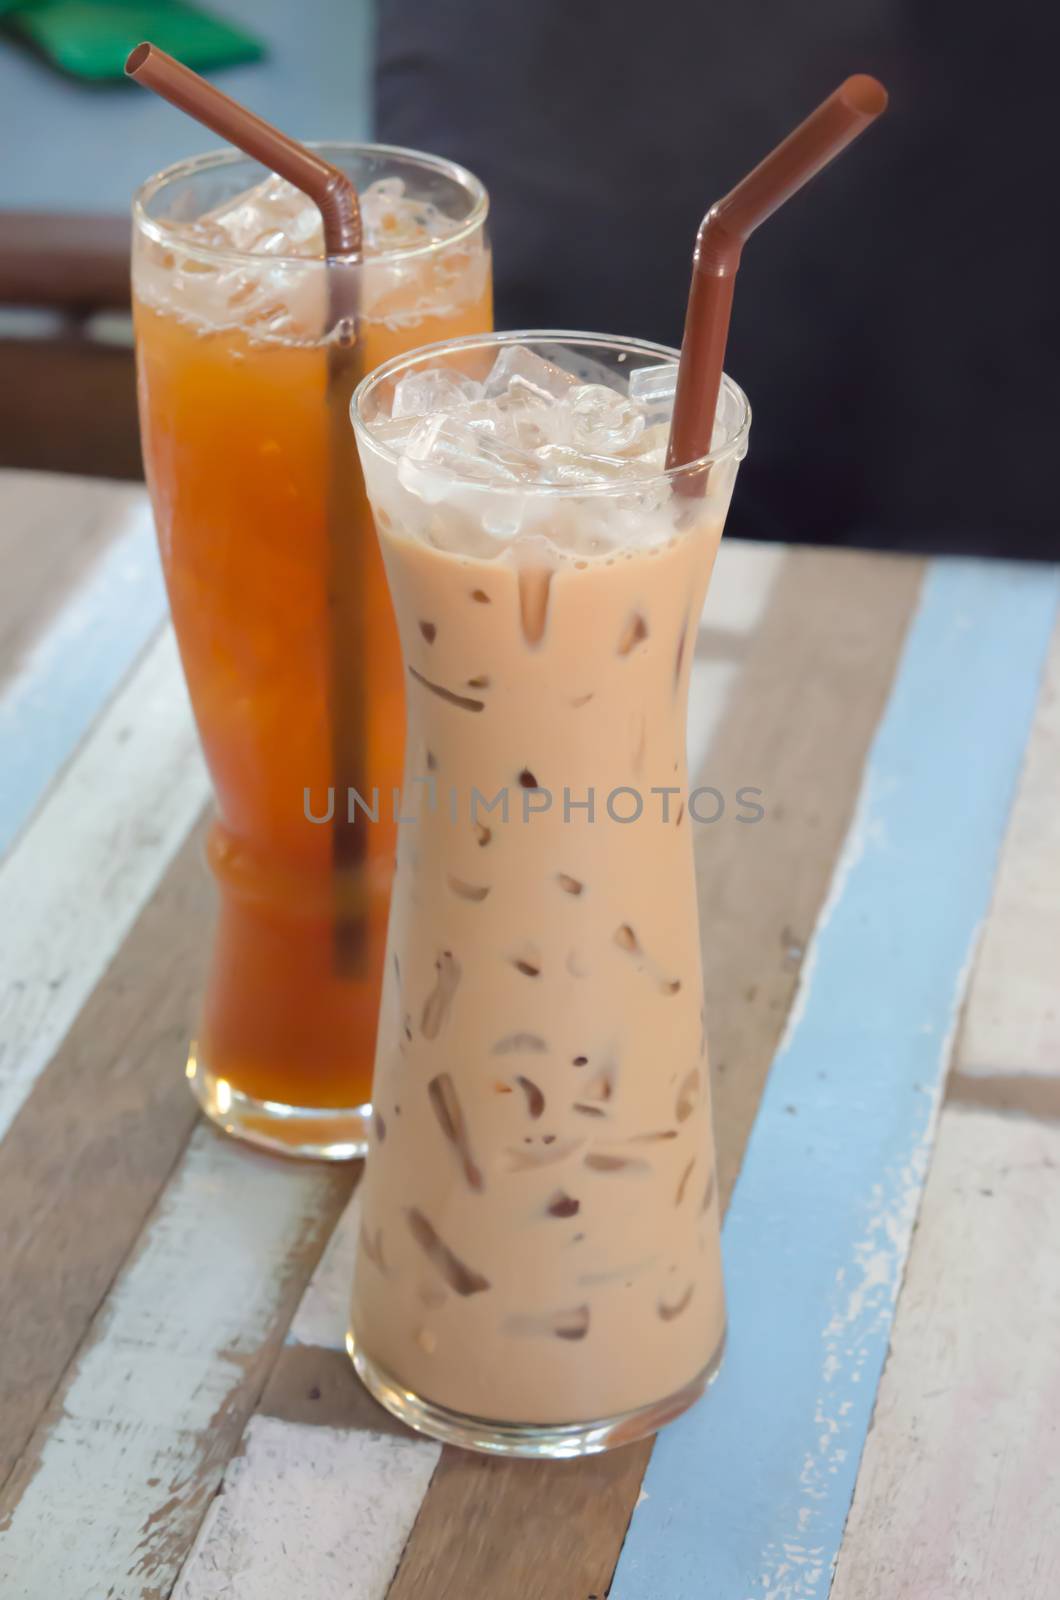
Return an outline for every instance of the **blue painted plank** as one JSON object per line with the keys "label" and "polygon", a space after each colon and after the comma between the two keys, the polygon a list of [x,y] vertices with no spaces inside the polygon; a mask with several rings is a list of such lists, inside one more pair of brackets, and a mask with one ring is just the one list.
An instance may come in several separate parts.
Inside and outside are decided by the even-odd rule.
{"label": "blue painted plank", "polygon": [[150,514],[146,503],[130,517],[128,528],[110,543],[80,588],[64,606],[0,695],[0,857],[4,854],[29,819],[52,782],[166,617],[166,597]]}
{"label": "blue painted plank", "polygon": [[614,1600],[817,1600],[828,1592],[886,1351],[893,1312],[928,1160],[951,1037],[979,927],[988,909],[994,871],[1029,730],[1060,589],[1060,569],[939,560],[930,569],[866,769],[858,810],[808,957],[802,988],[768,1082],[724,1228],[730,1320],[728,1355],[716,1385],[701,1406],[659,1436],[610,1593]]}

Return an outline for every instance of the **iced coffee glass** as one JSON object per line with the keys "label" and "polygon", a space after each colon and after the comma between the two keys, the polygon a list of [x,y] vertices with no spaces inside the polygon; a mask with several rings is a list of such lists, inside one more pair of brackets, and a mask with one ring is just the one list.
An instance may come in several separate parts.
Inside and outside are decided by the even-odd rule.
{"label": "iced coffee glass", "polygon": [[697,624],[749,425],[747,401],[733,382],[723,384],[711,456],[677,473],[663,470],[676,353],[631,340],[543,332],[448,343],[383,365],[355,396],[354,425],[401,635],[409,691],[405,778],[374,1084],[374,1133],[364,1184],[348,1346],[359,1374],[377,1399],[415,1428],[458,1444],[499,1453],[563,1456],[594,1452],[647,1434],[694,1402],[718,1366],[725,1329],[698,923],[685,760],[686,699]]}
{"label": "iced coffee glass", "polygon": [[[133,278],[141,421],[146,469],[175,631],[218,806],[207,854],[220,890],[220,919],[201,1017],[186,1066],[190,1085],[208,1114],[230,1133],[291,1153],[343,1159],[364,1152],[394,836],[389,794],[399,780],[404,721],[400,652],[379,553],[349,432],[348,399],[358,374],[427,341],[491,328],[486,192],[472,175],[444,161],[385,147],[319,146],[362,193],[364,261],[325,266],[320,215],[308,199],[236,151],[223,151],[173,167],[148,183],[135,200]],[[337,409],[332,388],[337,304],[358,315],[347,392]],[[351,764],[385,799],[373,824],[358,810],[351,828],[343,778]],[[345,539],[341,572],[335,560],[335,508]]]}

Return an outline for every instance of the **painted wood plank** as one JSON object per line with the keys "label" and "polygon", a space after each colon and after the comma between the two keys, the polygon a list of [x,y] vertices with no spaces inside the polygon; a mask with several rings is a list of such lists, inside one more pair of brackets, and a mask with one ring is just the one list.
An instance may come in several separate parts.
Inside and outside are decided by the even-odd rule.
{"label": "painted wood plank", "polygon": [[[1026,743],[1060,588],[1057,571],[959,561],[933,563],[868,765],[859,807],[805,966],[802,990],[771,1073],[725,1225],[731,1343],[722,1373],[709,1400],[660,1436],[615,1576],[613,1600],[691,1600],[709,1579],[714,1600],[807,1600],[828,1590],[870,1417],[932,1139],[939,1086],[948,1063],[952,1032]],[[938,800],[942,794],[960,796],[960,827]]]}
{"label": "painted wood plank", "polygon": [[375,1600],[384,1596],[440,1452],[418,1440],[344,1431],[329,1427],[309,1429],[260,1415],[250,1421],[241,1455],[229,1467],[223,1493],[214,1500],[203,1528],[203,1536],[174,1591],[174,1600],[288,1600],[297,1592],[312,1600]]}
{"label": "painted wood plank", "polygon": [[638,1445],[573,1462],[538,1462],[484,1458],[446,1447],[386,1599],[470,1600],[474,1597],[516,1597],[520,1600],[604,1600],[611,1570],[638,1491],[644,1467],[644,1452]]}
{"label": "painted wood plank", "polygon": [[727,1202],[741,1164],[768,1071],[798,984],[801,965],[854,810],[867,753],[887,698],[926,566],[921,560],[802,548],[789,552],[700,776],[731,800],[739,787],[760,787],[765,815],[759,824],[734,823],[731,808],[718,824],[698,826],[694,834],[707,1008],[720,1195]]}
{"label": "painted wood plank", "polygon": [[1007,1600],[1034,1600],[1060,1593],[1060,1346],[1054,1332],[1060,1325],[1060,1092],[1060,1054],[1053,1025],[1060,998],[1060,693],[1060,633],[1057,628],[987,924],[979,950],[933,1161],[833,1587],[833,1600],[857,1600],[872,1588],[885,1589],[889,1600],[947,1600],[950,1595],[1004,1595]]}
{"label": "painted wood plank", "polygon": [[221,1594],[240,1600],[283,1600],[297,1590],[318,1600],[384,1600],[442,1450],[404,1428],[379,1407],[356,1380],[343,1345],[359,1210],[355,1193],[338,1222],[298,1306],[285,1346],[272,1370],[258,1416],[250,1421],[241,1454],[233,1459],[176,1586],[173,1600],[203,1600]]}
{"label": "painted wood plank", "polygon": [[192,832],[14,1120],[0,1148],[0,1487],[14,1466],[127,1257],[185,1145],[198,1114],[183,1072],[187,1041],[195,1023],[208,952],[214,896],[202,856],[205,828],[202,822]]}
{"label": "painted wood plank", "polygon": [[45,1413],[33,1441],[0,1497],[0,1587],[6,1600],[97,1600],[106,1595],[154,1600],[167,1596],[259,1393],[302,1288],[349,1192],[352,1172],[264,1157],[200,1125],[135,1254],[108,1298],[73,1369]]}
{"label": "painted wood plank", "polygon": [[1060,1594],[1060,1346],[1055,1333],[1060,1324],[1060,1124],[954,1106],[945,1110],[884,1377],[832,1589],[833,1600],[860,1600],[867,1594],[885,1594],[888,1600],[948,1600],[958,1596],[1040,1600]]}
{"label": "painted wood plank", "polygon": [[[837,851],[849,824],[865,755],[887,694],[923,569],[919,561],[802,549],[786,553],[705,759],[704,772],[728,792],[741,783],[761,783],[766,791],[766,818],[756,826],[704,825],[695,838],[711,1048],[720,1197],[726,1205],[767,1072],[795,989],[802,949],[828,887]],[[445,1450],[387,1600],[460,1600],[473,1595],[519,1596],[521,1600],[580,1600],[607,1592],[650,1451],[646,1443],[594,1460],[545,1466],[524,1462],[492,1462]]]}
{"label": "painted wood plank", "polygon": [[0,865],[0,1138],[99,980],[204,805],[209,791],[172,634],[164,630],[95,727],[13,850]]}
{"label": "painted wood plank", "polygon": [[346,1351],[289,1343],[281,1351],[271,1371],[259,1407],[260,1413],[287,1422],[378,1434],[392,1434],[405,1439],[418,1437],[375,1402],[364,1387],[353,1378],[351,1363]]}
{"label": "painted wood plank", "polygon": [[0,470],[0,562],[4,576],[0,589],[0,690],[26,657],[35,642],[84,581],[108,545],[119,534],[130,511],[143,503],[143,488],[62,474]]}
{"label": "painted wood plank", "polygon": [[709,630],[721,634],[744,636],[754,633],[762,621],[773,597],[775,584],[787,566],[791,552],[787,546],[775,543],[724,538],[719,547],[701,619],[701,632]]}
{"label": "painted wood plank", "polygon": [[167,613],[164,588],[147,499],[143,494],[115,500],[117,528],[81,584],[7,678],[0,700],[0,853],[8,849],[39,804],[47,788],[160,627]]}
{"label": "painted wood plank", "polygon": [[962,1029],[959,1069],[963,1077],[1055,1073],[1060,1066],[1060,632],[1053,639],[1032,739],[999,873],[999,880]]}
{"label": "painted wood plank", "polygon": [[331,1236],[300,1304],[289,1331],[288,1342],[328,1350],[344,1351],[355,1248],[360,1224],[359,1194],[355,1192]]}
{"label": "painted wood plank", "polygon": [[777,545],[722,539],[700,621],[690,675],[687,747],[688,770],[692,779],[699,775],[741,668],[741,659],[747,640],[763,617],[784,562],[784,548]]}

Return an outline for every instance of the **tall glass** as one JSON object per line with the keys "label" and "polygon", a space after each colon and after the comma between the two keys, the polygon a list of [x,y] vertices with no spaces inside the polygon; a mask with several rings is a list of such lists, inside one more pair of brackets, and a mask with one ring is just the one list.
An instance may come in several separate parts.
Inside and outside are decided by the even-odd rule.
{"label": "tall glass", "polygon": [[[492,324],[486,193],[474,177],[454,165],[412,152],[372,146],[319,146],[363,190],[380,179],[401,179],[406,195],[435,207],[453,224],[446,237],[425,243],[416,236],[338,268],[292,251],[279,231],[270,238],[257,211],[247,219],[247,251],[188,226],[260,184],[265,169],[230,149],[175,166],[144,185],[134,204],[133,286],[143,449],[175,631],[218,806],[207,855],[220,889],[220,918],[199,1028],[186,1065],[191,1087],[208,1114],[230,1133],[288,1153],[343,1159],[364,1152],[394,838],[386,804],[373,827],[358,812],[355,850],[337,780],[350,760],[385,797],[399,777],[404,713],[400,655],[384,575],[345,416],[328,398],[335,330],[330,304],[359,304],[358,343],[345,369],[362,373],[427,340],[488,330]],[[335,567],[336,508],[345,527],[344,576]]]}
{"label": "tall glass", "polygon": [[724,1337],[724,1312],[699,937],[685,753],[687,691],[697,624],[750,421],[745,396],[726,378],[712,457],[683,472],[583,486],[486,484],[397,457],[389,408],[396,381],[417,369],[444,367],[480,379],[508,343],[527,345],[586,380],[623,389],[629,372],[677,359],[662,347],[584,335],[520,334],[446,345],[386,364],[358,389],[354,411],[357,440],[399,624],[410,689],[404,799],[376,1063],[374,1138],[365,1176],[349,1338],[351,1357],[369,1390],[404,1421],[439,1438],[498,1453],[567,1456],[596,1451],[649,1433],[694,1402],[717,1367]]}

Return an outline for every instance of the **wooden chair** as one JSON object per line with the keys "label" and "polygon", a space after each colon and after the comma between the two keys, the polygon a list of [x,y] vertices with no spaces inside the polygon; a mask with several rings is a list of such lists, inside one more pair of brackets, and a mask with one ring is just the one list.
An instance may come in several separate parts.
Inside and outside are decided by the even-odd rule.
{"label": "wooden chair", "polygon": [[96,326],[99,312],[129,312],[129,222],[123,217],[0,212],[0,466],[71,472],[115,478],[140,478],[141,470],[131,336],[100,338]]}

